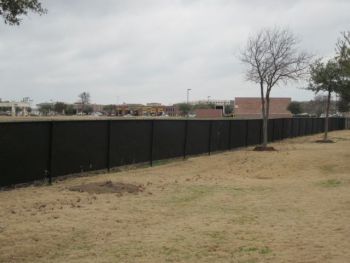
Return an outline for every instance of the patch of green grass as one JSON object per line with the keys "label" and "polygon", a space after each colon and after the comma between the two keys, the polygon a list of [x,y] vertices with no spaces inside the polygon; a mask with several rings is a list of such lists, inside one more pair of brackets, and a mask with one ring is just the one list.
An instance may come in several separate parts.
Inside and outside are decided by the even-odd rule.
{"label": "patch of green grass", "polygon": [[259,251],[260,254],[264,254],[265,255],[270,253],[273,251],[268,247],[263,247],[265,248],[261,248]]}
{"label": "patch of green grass", "polygon": [[175,161],[175,160],[179,160],[177,159],[165,159],[163,160],[156,160],[152,162],[152,165],[153,167],[158,166],[164,165]]}
{"label": "patch of green grass", "polygon": [[320,182],[321,186],[328,188],[332,188],[340,186],[342,183],[341,181],[334,179],[329,179],[329,180],[321,182],[321,184]]}
{"label": "patch of green grass", "polygon": [[250,253],[250,252],[254,252],[260,250],[256,247],[240,247],[239,250],[239,252]]}

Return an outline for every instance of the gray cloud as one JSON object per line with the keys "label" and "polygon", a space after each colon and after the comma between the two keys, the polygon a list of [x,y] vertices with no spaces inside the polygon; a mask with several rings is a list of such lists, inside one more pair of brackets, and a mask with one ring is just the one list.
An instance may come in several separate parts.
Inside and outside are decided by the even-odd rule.
{"label": "gray cloud", "polygon": [[[258,96],[258,87],[244,80],[244,69],[237,57],[249,34],[263,27],[276,26],[287,26],[301,38],[301,48],[320,56],[331,56],[334,52],[334,45],[340,32],[349,29],[350,1],[337,0],[280,1],[274,0],[261,1],[253,0],[137,0],[119,1],[113,0],[83,0],[67,1],[43,0],[43,4],[50,12],[42,18],[31,14],[20,27],[10,27],[0,24],[0,97],[6,99],[19,99],[26,96],[34,98],[35,102],[52,100],[75,101],[80,92],[89,90],[95,103],[140,102],[154,101],[171,103],[184,100],[186,88],[192,88],[191,98],[196,99],[205,99],[209,94],[212,98],[231,99],[237,96]],[[312,93],[296,88],[306,83],[294,83],[286,87],[275,88],[273,96],[290,96],[296,99],[308,99],[312,97]]]}

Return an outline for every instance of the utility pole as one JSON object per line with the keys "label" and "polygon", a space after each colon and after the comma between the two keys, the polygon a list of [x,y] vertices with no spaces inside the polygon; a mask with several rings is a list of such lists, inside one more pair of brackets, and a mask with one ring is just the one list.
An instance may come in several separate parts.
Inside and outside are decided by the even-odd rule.
{"label": "utility pole", "polygon": [[187,89],[187,104],[189,104],[189,93],[191,90],[192,89]]}

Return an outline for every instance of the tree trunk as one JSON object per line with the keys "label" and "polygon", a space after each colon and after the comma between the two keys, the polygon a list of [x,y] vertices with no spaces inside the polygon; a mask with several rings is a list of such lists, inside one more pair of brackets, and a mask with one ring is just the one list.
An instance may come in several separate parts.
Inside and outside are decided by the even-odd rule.
{"label": "tree trunk", "polygon": [[266,147],[267,147],[268,141],[268,130],[269,114],[270,102],[269,93],[267,93],[266,96],[266,109],[264,122],[263,129],[263,146]]}
{"label": "tree trunk", "polygon": [[331,95],[331,91],[329,91],[328,94],[327,103],[326,112],[325,127],[324,140],[326,141],[328,138],[329,122],[329,111],[330,105]]}
{"label": "tree trunk", "polygon": [[262,146],[263,148],[267,147],[267,135],[268,117],[266,113],[267,113],[266,108],[266,104],[264,93],[263,84],[261,84],[261,95],[262,111],[263,127],[263,139]]}

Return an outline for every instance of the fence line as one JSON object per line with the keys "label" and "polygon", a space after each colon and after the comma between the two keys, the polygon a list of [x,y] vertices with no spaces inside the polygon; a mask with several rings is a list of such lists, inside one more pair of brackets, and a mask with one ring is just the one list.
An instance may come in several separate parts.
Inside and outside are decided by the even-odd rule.
{"label": "fence line", "polygon": [[[50,178],[70,174],[98,170],[109,170],[114,167],[147,162],[151,165],[157,160],[188,156],[222,151],[259,144],[262,142],[262,120],[187,120],[115,120],[24,122],[0,123],[0,186],[5,186]],[[316,118],[301,118],[299,119],[277,119],[269,120],[268,138],[270,142],[300,136],[324,132],[324,119]],[[330,131],[343,129],[349,126],[349,119],[339,118],[331,118],[330,123]]]}
{"label": "fence line", "polygon": [[350,129],[350,118],[346,118],[345,121],[345,129]]}

